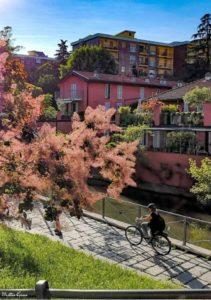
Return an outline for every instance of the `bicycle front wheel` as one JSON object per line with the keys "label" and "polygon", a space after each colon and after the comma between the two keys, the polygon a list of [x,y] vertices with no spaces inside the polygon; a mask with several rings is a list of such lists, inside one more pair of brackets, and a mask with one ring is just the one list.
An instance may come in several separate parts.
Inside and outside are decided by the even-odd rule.
{"label": "bicycle front wheel", "polygon": [[151,243],[154,250],[160,255],[166,255],[170,253],[171,249],[171,243],[168,237],[164,235],[160,234],[156,234],[152,239]]}
{"label": "bicycle front wheel", "polygon": [[125,233],[126,238],[131,245],[135,245],[136,246],[140,244],[141,244],[141,243],[143,239],[143,234],[142,232],[138,227],[134,226],[130,226],[126,228]]}

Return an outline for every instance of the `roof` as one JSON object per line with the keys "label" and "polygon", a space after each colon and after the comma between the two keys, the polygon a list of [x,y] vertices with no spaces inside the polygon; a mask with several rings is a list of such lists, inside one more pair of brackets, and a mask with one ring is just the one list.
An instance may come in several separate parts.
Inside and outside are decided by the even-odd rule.
{"label": "roof", "polygon": [[13,55],[17,56],[15,57],[24,58],[29,58],[38,59],[36,58],[40,59],[39,58],[43,60],[53,60],[54,62],[55,58],[53,58],[46,56],[37,56],[25,54],[21,54],[17,53]]}
{"label": "roof", "polygon": [[183,43],[188,43],[187,41],[183,42],[179,42],[167,43],[152,41],[140,39],[134,38],[132,38],[107,34],[101,33],[95,33],[97,34],[89,35],[83,38],[71,43],[72,46],[76,45],[79,43],[91,40],[97,38],[108,38],[112,39],[121,40],[132,42],[143,43],[155,45],[165,46],[172,47],[177,46]]}
{"label": "roof", "polygon": [[149,86],[166,87],[171,88],[176,85],[176,81],[167,81],[156,79],[143,78],[131,77],[119,75],[115,75],[99,73],[94,72],[78,71],[73,70],[73,71],[65,76],[61,81],[61,82],[73,75],[81,78],[85,80],[86,81],[95,82],[116,83],[128,85],[128,84],[133,85]]}
{"label": "roof", "polygon": [[199,87],[206,87],[211,88],[211,79],[209,80],[208,80],[204,78],[203,79],[197,80],[190,83],[186,84],[181,87],[177,87],[172,89],[173,90],[166,91],[157,95],[157,98],[160,100],[178,100],[182,99],[187,92],[198,86]]}

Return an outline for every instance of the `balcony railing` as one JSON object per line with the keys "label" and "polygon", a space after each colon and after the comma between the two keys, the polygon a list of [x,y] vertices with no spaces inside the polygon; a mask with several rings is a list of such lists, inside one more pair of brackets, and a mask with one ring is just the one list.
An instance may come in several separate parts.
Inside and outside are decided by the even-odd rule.
{"label": "balcony railing", "polygon": [[58,101],[56,102],[65,103],[70,103],[74,101],[82,101],[84,97],[84,91],[82,90],[74,90],[69,92],[71,93],[66,97],[60,97],[56,99]]}
{"label": "balcony railing", "polygon": [[171,65],[159,64],[159,66],[157,67],[167,69],[171,69],[173,67]]}
{"label": "balcony railing", "polygon": [[199,127],[203,126],[203,114],[200,112],[162,112],[160,116],[160,125],[170,126],[189,127]]}

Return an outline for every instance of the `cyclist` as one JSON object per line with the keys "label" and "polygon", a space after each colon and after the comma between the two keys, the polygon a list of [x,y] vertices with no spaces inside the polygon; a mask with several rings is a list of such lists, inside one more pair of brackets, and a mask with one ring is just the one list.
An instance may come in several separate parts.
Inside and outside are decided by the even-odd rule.
{"label": "cyclist", "polygon": [[[141,224],[145,238],[150,238],[156,232],[163,232],[163,231],[165,228],[165,222],[163,218],[161,217],[157,211],[156,206],[154,203],[150,203],[147,207],[149,210],[149,215],[147,215],[141,218],[141,221],[145,221]],[[140,219],[135,220],[138,222]]]}

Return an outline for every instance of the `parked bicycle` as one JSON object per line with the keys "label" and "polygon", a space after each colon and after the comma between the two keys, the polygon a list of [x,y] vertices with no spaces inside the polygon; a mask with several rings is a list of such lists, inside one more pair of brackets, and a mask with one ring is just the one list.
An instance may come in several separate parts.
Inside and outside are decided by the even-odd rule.
{"label": "parked bicycle", "polygon": [[126,238],[131,245],[137,246],[141,244],[143,240],[143,239],[149,244],[150,244],[157,254],[162,255],[166,255],[170,253],[171,249],[171,242],[168,237],[168,236],[167,232],[157,231],[149,237],[144,236],[143,230],[142,227],[142,221],[138,218],[135,225],[131,225],[126,228],[125,230],[125,234]]}

